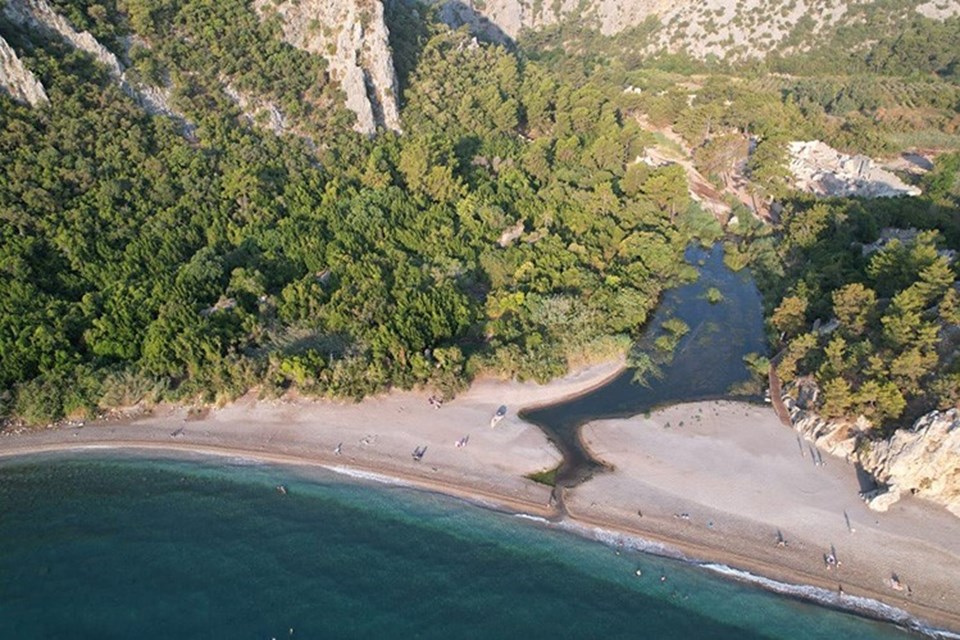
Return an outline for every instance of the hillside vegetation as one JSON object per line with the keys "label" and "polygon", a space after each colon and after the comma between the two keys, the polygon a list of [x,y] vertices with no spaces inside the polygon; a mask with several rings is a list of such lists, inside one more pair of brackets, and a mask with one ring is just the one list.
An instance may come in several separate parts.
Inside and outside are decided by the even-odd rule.
{"label": "hillside vegetation", "polygon": [[960,402],[960,283],[957,272],[957,250],[960,245],[960,154],[941,158],[940,167],[924,179],[924,198],[866,202],[792,202],[786,211],[783,235],[776,250],[777,258],[759,267],[771,309],[770,322],[781,357],[777,371],[788,382],[802,376],[811,376],[820,388],[819,409],[826,417],[866,416],[875,426],[887,428],[909,423],[931,409],[955,406]]}
{"label": "hillside vegetation", "polygon": [[[254,389],[268,397],[295,388],[306,394],[358,398],[394,387],[431,386],[451,395],[480,373],[544,381],[587,361],[627,352],[665,289],[694,277],[682,254],[689,243],[726,237],[731,266],[752,265],[768,299],[772,340],[787,353],[780,366],[786,376],[817,375],[832,414],[864,412],[884,423],[956,401],[958,358],[938,345],[955,333],[956,264],[936,251],[960,247],[955,159],[943,159],[925,181],[923,198],[879,202],[803,200],[794,194],[786,164],[786,142],[819,137],[850,151],[886,154],[900,149],[901,136],[932,136],[949,148],[958,122],[956,64],[947,56],[910,66],[920,44],[956,35],[953,21],[940,36],[921,20],[916,46],[891,46],[880,68],[857,75],[873,58],[855,51],[821,74],[817,55],[801,53],[740,66],[679,56],[652,57],[640,47],[622,47],[629,33],[611,38],[561,25],[507,49],[437,23],[428,7],[387,13],[400,86],[403,134],[357,135],[340,89],[321,57],[285,44],[277,18],[263,19],[243,0],[56,0],[57,10],[130,63],[128,73],[170,90],[170,101],[183,120],[147,115],[92,58],[54,37],[0,20],[0,33],[45,87],[50,103],[29,109],[0,93],[0,413],[9,420],[41,423],[146,401],[225,401]],[[280,109],[290,124],[277,135],[264,118],[244,111],[231,91]],[[915,227],[926,232],[863,254],[886,227]],[[750,209],[776,210],[785,204],[779,223],[761,222]],[[723,215],[705,214],[703,193],[727,206]],[[832,333],[811,333],[813,322],[828,323],[836,315],[842,324]],[[868,311],[862,320],[841,318],[847,303]],[[790,65],[809,65],[806,75],[792,73]]]}
{"label": "hillside vegetation", "polygon": [[[178,106],[197,126],[186,138],[168,119],[147,116],[86,56],[39,34],[1,28],[49,90],[51,107],[32,110],[0,97],[0,214],[4,218],[0,280],[0,378],[7,413],[34,423],[149,399],[231,398],[257,386],[269,395],[295,385],[304,392],[359,397],[388,388],[430,384],[452,392],[479,370],[541,380],[560,374],[572,363],[625,350],[665,288],[689,275],[681,257],[695,220],[682,175],[664,169],[637,174],[626,169],[647,138],[626,114],[619,89],[607,83],[570,84],[535,64],[523,65],[503,48],[476,45],[468,35],[440,29],[424,42],[405,89],[407,135],[363,139],[316,104],[302,113],[304,124],[325,128],[315,153],[297,137],[278,138],[249,124],[214,86],[213,74],[234,74],[238,85],[283,101],[312,91],[298,79],[319,72],[308,65],[297,75],[272,84],[270,72],[304,55],[278,41],[254,54],[254,45],[267,37],[254,20],[209,18],[226,7],[200,3],[117,6],[119,25],[139,25],[151,46],[138,70],[172,75]],[[263,68],[259,75],[225,63],[234,53]],[[220,51],[199,60],[200,49]]]}

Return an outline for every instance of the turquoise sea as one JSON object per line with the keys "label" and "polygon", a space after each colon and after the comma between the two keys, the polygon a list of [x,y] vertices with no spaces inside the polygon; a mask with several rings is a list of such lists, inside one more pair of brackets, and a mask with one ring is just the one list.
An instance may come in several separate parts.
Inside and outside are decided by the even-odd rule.
{"label": "turquoise sea", "polygon": [[[737,638],[911,638],[898,628],[763,591],[684,563],[586,539],[549,525],[427,493],[343,478],[328,472],[202,458],[185,460],[77,454],[0,460],[0,638],[228,638],[232,639],[309,638]],[[289,490],[284,496],[275,489],[282,483]]]}

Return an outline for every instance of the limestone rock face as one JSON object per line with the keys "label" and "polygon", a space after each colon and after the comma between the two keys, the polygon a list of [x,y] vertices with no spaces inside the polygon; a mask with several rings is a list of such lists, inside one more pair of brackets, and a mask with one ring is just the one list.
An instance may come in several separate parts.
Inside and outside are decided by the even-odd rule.
{"label": "limestone rock face", "polygon": [[823,142],[815,141],[795,141],[789,144],[790,169],[794,176],[796,189],[826,197],[858,197],[875,198],[880,197],[917,196],[922,193],[919,188],[906,184],[896,175],[876,165],[871,159],[861,155],[853,156],[841,153]]}
{"label": "limestone rock face", "polygon": [[880,484],[880,488],[863,495],[871,509],[884,512],[908,492],[944,506],[953,514],[960,517],[960,409],[955,408],[945,411],[933,411],[919,418],[910,429],[897,430],[888,440],[870,440],[867,435],[872,428],[871,423],[861,415],[856,421],[826,419],[813,412],[820,391],[811,379],[803,379],[791,385],[790,393],[797,396],[784,395],[782,399],[789,413],[791,423],[803,438],[830,454],[857,464]]}
{"label": "limestone rock face", "polygon": [[281,16],[285,40],[296,47],[322,56],[327,60],[333,77],[339,81],[346,96],[346,106],[357,115],[355,130],[367,134],[375,133],[378,125],[397,131],[401,130],[397,102],[398,88],[389,42],[389,34],[384,18],[384,7],[380,0],[254,0],[254,6],[262,16],[275,12]]}
{"label": "limestone rock face", "polygon": [[46,0],[8,0],[3,10],[8,19],[24,28],[40,30],[58,35],[71,45],[91,55],[105,67],[124,92],[135,100],[149,113],[166,115],[182,121],[181,117],[173,111],[168,104],[168,90],[149,87],[134,87],[126,78],[123,67],[118,58],[98,41],[89,32],[76,30],[65,18],[58,14]]}
{"label": "limestone rock face", "polygon": [[48,103],[48,98],[42,85],[35,77],[30,70],[25,67],[14,51],[4,39],[0,36],[0,88],[8,93],[13,99],[33,106]]}
{"label": "limestone rock face", "polygon": [[832,455],[854,461],[857,441],[860,432],[866,425],[847,421],[827,420],[815,413],[804,409],[790,397],[783,397],[784,402],[789,412],[794,428],[808,441]]}
{"label": "limestone rock face", "polygon": [[910,430],[899,430],[889,440],[874,443],[869,450],[861,455],[861,463],[880,481],[886,484],[896,493],[910,492],[943,505],[955,515],[960,517],[960,410],[952,409],[943,412],[935,411],[920,417]]}
{"label": "limestone rock face", "polygon": [[[774,47],[788,40],[799,28],[812,36],[835,25],[859,20],[849,8],[857,4],[848,0],[796,0],[786,3],[776,0],[585,0],[530,1],[526,0],[436,0],[440,6],[439,17],[454,28],[468,23],[473,30],[495,40],[515,39],[522,29],[536,30],[569,19],[598,28],[603,35],[610,35],[644,24],[647,19],[654,18],[658,23],[650,50],[683,51],[701,59],[712,56],[729,59],[763,58]],[[923,2],[916,0],[914,11],[935,19],[944,19],[956,14],[955,2]],[[816,40],[802,40],[789,46],[794,50],[808,50]]]}
{"label": "limestone rock face", "polygon": [[74,47],[90,54],[100,63],[106,67],[115,78],[119,78],[122,74],[121,66],[115,55],[108,50],[101,44],[88,32],[78,32],[44,0],[8,0],[4,10],[7,17],[13,22],[22,26],[56,33]]}
{"label": "limestone rock face", "polygon": [[486,36],[500,39],[504,36],[513,40],[522,29],[537,29],[555,24],[568,17],[576,17],[580,14],[596,21],[602,33],[609,35],[642,23],[648,16],[665,14],[679,3],[666,0],[591,0],[584,11],[579,0],[561,0],[557,2],[530,3],[519,0],[487,0],[481,4],[466,0],[448,0],[440,4],[440,19],[454,28],[466,24],[483,31]]}

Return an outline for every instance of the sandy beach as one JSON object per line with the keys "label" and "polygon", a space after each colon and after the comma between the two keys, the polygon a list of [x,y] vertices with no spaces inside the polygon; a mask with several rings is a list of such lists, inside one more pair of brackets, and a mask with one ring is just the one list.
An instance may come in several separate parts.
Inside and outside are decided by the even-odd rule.
{"label": "sandy beach", "polygon": [[[788,583],[814,585],[836,592],[841,585],[845,597],[865,596],[904,610],[937,627],[960,631],[960,520],[935,505],[907,497],[884,514],[869,511],[860,499],[855,468],[827,455],[820,466],[812,449],[779,423],[770,407],[714,401],[673,406],[646,416],[592,423],[584,428],[583,439],[595,455],[613,468],[566,493],[567,524],[660,542],[672,551],[696,560],[716,562]],[[395,392],[354,404],[303,400],[265,402],[248,398],[196,417],[182,408],[161,407],[140,418],[0,436],[0,457],[48,451],[122,449],[178,451],[255,459],[273,463],[310,464],[376,475],[493,507],[551,518],[557,515],[550,503],[551,489],[524,477],[556,466],[561,456],[540,430],[516,417],[520,409],[557,400],[595,388],[623,369],[622,361],[594,366],[546,385],[483,380],[437,410],[426,392]],[[492,427],[491,419],[502,404],[507,414]],[[410,454],[422,447],[427,448],[419,462]],[[838,562],[832,566],[823,559],[832,552]],[[777,545],[778,530],[787,544]],[[901,591],[890,579],[896,573]]]}
{"label": "sandy beach", "polygon": [[[591,423],[581,434],[593,454],[614,468],[567,493],[566,505],[572,518],[636,532],[684,550],[690,557],[720,562],[784,582],[813,585],[836,592],[875,599],[907,611],[939,627],[960,631],[960,520],[941,507],[908,496],[885,513],[872,512],[859,497],[860,486],[855,467],[838,458],[822,455],[779,422],[771,407],[724,401],[712,401],[672,406],[645,416]],[[839,565],[828,564],[824,559],[832,553]],[[891,579],[895,574],[899,580],[900,591]],[[843,596],[834,603],[843,606]]]}

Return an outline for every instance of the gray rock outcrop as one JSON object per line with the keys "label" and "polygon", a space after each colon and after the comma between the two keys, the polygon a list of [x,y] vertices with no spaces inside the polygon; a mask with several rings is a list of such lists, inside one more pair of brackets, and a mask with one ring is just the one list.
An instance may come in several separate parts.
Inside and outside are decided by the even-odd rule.
{"label": "gray rock outcrop", "polygon": [[825,419],[807,408],[815,403],[815,385],[808,382],[792,388],[800,399],[784,396],[793,426],[805,439],[830,454],[858,464],[884,488],[865,495],[869,508],[884,512],[906,494],[912,494],[942,505],[960,518],[960,410],[933,411],[919,418],[910,429],[897,430],[888,440],[865,439],[872,425],[862,416],[855,421]]}
{"label": "gray rock outcrop", "polygon": [[13,99],[34,107],[49,102],[43,86],[35,77],[30,70],[25,67],[15,52],[4,39],[0,36],[0,89],[9,94]]}
{"label": "gray rock outcrop", "polygon": [[640,24],[649,16],[665,15],[679,3],[668,0],[635,0],[624,2],[617,0],[593,0],[585,5],[577,0],[560,0],[556,2],[531,3],[520,0],[487,0],[481,4],[462,0],[448,0],[440,4],[439,18],[454,29],[465,24],[497,41],[505,37],[513,39],[524,29],[538,29],[552,25],[571,17],[584,18],[596,23],[602,33],[609,35]]}
{"label": "gray rock outcrop", "polygon": [[182,121],[181,117],[168,104],[169,93],[167,89],[151,87],[135,87],[126,78],[122,64],[116,56],[99,42],[93,35],[85,31],[77,31],[65,18],[60,15],[44,0],[8,0],[3,10],[8,19],[19,26],[57,35],[62,38],[70,45],[89,54],[108,70],[111,76],[125,93],[138,102],[148,113],[166,115]]}
{"label": "gray rock outcrop", "polygon": [[116,57],[100,43],[88,32],[78,32],[44,0],[8,0],[4,9],[5,15],[14,23],[24,27],[55,33],[64,39],[72,46],[88,53],[109,70],[112,76],[119,78],[122,74],[122,70]]}
{"label": "gray rock outcrop", "polygon": [[251,123],[262,122],[266,128],[278,135],[282,135],[288,131],[288,125],[287,118],[274,103],[245,93],[230,84],[225,78],[221,78],[224,92],[229,98],[243,110],[243,116]]}
{"label": "gray rock outcrop", "polygon": [[384,6],[379,0],[254,0],[255,9],[263,16],[275,12],[280,15],[285,40],[294,46],[326,58],[333,78],[337,80],[346,96],[346,107],[356,114],[355,130],[365,134],[374,134],[379,125],[399,132],[400,122],[397,101],[398,92],[396,75],[389,43],[389,34],[384,18]]}
{"label": "gray rock outcrop", "polygon": [[784,402],[789,412],[794,429],[798,431],[803,438],[829,454],[852,461],[856,459],[856,446],[860,433],[870,427],[868,423],[839,420],[829,420],[825,419],[814,412],[802,409],[790,397],[785,397]]}
{"label": "gray rock outcrop", "polygon": [[[727,59],[763,58],[770,51],[783,44],[791,50],[804,50],[814,46],[816,35],[839,24],[854,23],[862,18],[848,0],[796,0],[786,3],[776,0],[586,0],[561,0],[537,2],[526,0],[438,0],[440,18],[455,28],[467,23],[474,32],[495,40],[514,39],[524,29],[536,30],[567,20],[595,27],[604,35],[611,35],[641,25],[653,17],[657,23],[648,51],[684,52],[702,59],[712,55]],[[939,20],[955,15],[954,2],[947,2],[949,9],[940,7],[938,3],[916,0],[914,11]],[[798,32],[807,33],[806,37],[797,37]]]}
{"label": "gray rock outcrop", "polygon": [[[947,411],[934,411],[919,418],[910,429],[899,430],[889,440],[875,442],[860,455],[861,464],[873,474],[876,479],[889,487],[888,493],[897,496],[907,492],[944,505],[953,514],[960,517],[960,410],[955,408]],[[882,494],[874,500],[880,500],[879,504],[870,503],[873,508],[883,508],[889,506],[889,500],[884,500]]]}
{"label": "gray rock outcrop", "polygon": [[875,164],[870,158],[860,155],[853,156],[841,153],[823,142],[815,140],[793,142],[789,144],[790,162],[789,167],[794,176],[796,189],[819,196],[832,197],[860,197],[871,198],[921,195],[921,189],[905,183],[894,174]]}

